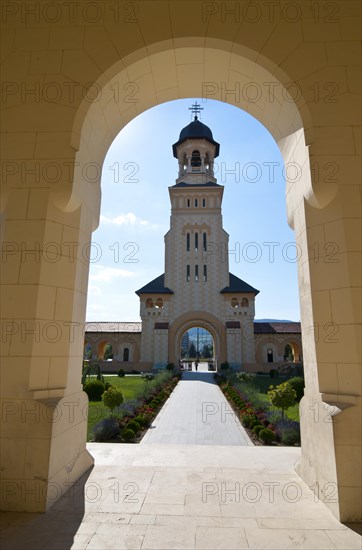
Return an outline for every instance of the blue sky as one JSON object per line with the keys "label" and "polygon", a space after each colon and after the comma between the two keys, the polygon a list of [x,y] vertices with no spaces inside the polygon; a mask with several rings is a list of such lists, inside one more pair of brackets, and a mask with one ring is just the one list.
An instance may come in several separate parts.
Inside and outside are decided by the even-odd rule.
{"label": "blue sky", "polygon": [[[93,235],[92,259],[90,268],[87,310],[87,321],[139,321],[139,299],[134,292],[164,271],[164,236],[170,225],[170,205],[168,187],[174,184],[177,176],[178,164],[172,153],[172,144],[177,141],[181,130],[192,120],[188,108],[196,99],[192,98],[164,103],[145,112],[130,122],[113,141],[105,159],[102,172],[102,200],[100,225]],[[261,291],[256,300],[256,318],[300,319],[295,241],[293,232],[287,224],[285,194],[284,163],[276,142],[262,124],[242,110],[219,101],[198,99],[202,107],[201,120],[212,129],[214,139],[220,143],[220,154],[216,161],[215,169],[219,184],[224,185],[223,211],[223,227],[229,234],[229,270]]]}

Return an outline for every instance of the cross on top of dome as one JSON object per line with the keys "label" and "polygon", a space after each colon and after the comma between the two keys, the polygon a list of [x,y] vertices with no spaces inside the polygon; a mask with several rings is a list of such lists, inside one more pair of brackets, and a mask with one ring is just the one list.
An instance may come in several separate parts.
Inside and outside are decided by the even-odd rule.
{"label": "cross on top of dome", "polygon": [[195,115],[194,120],[198,120],[198,115],[203,108],[195,101],[195,102],[191,107],[187,108]]}

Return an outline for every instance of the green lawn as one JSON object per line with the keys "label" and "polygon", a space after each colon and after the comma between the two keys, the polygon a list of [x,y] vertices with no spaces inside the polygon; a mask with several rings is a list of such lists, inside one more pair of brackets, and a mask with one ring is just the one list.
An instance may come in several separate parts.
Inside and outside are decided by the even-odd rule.
{"label": "green lawn", "polygon": [[274,385],[275,386],[280,384],[286,381],[288,379],[285,377],[277,376],[273,378],[271,378],[269,374],[267,375],[256,375],[255,380],[254,378],[253,384],[263,393],[267,393],[268,390],[270,385]]}
{"label": "green lawn", "polygon": [[[298,403],[291,407],[285,411],[285,416],[291,420],[298,421],[299,423],[299,405]],[[274,411],[280,411],[280,409],[278,409],[270,403],[270,402],[266,394],[261,393],[259,395],[263,402],[264,401],[267,405],[269,410]]]}
{"label": "green lawn", "polygon": [[[139,389],[146,383],[141,376],[126,376],[122,378],[117,376],[106,376],[104,381],[108,382],[114,386],[121,389],[125,400],[133,398]],[[108,409],[104,406],[102,401],[96,402],[89,402],[87,435],[87,442],[93,437],[92,429],[94,425],[104,418],[108,417],[110,413]]]}
{"label": "green lawn", "polygon": [[[253,384],[261,391],[260,396],[269,406],[270,410],[279,410],[271,404],[266,394],[268,390],[270,385],[276,386],[288,380],[286,377],[277,376],[272,378],[268,375],[256,375]],[[299,403],[288,409],[285,413],[286,417],[290,419],[295,421],[299,421]]]}

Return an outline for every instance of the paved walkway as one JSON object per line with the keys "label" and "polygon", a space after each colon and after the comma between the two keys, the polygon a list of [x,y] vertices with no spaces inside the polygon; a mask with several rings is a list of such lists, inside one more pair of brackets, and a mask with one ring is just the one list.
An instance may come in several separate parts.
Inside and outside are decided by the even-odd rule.
{"label": "paved walkway", "polygon": [[26,548],[34,550],[139,550],[231,550],[250,549],[361,550],[360,536],[337,521],[323,502],[317,500],[315,495],[293,470],[300,455],[300,448],[242,446],[238,447],[223,446],[102,444],[92,443],[86,447],[95,458],[95,467],[89,475],[80,480],[76,488],[68,493],[46,514],[2,514],[2,550],[22,550]]}
{"label": "paved walkway", "polygon": [[[203,372],[184,372],[183,377],[166,403],[154,421],[152,426],[141,441],[141,445],[158,444],[193,445],[228,445],[239,446],[252,445],[250,439],[226,400],[221,391],[214,381],[212,372],[206,372],[207,364]],[[201,369],[205,366],[201,364]]]}

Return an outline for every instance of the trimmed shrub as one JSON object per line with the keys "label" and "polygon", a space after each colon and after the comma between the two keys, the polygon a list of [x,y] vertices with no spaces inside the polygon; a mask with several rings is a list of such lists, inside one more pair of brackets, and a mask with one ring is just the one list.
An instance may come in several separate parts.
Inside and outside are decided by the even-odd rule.
{"label": "trimmed shrub", "polygon": [[290,428],[288,429],[284,430],[281,436],[281,442],[285,445],[289,446],[300,445],[301,442],[300,431]]}
{"label": "trimmed shrub", "polygon": [[108,382],[103,383],[105,384],[105,390],[107,390],[112,387],[114,386],[110,383]]}
{"label": "trimmed shrub", "polygon": [[222,371],[226,371],[230,369],[230,364],[226,361],[221,364],[220,369]]}
{"label": "trimmed shrub", "polygon": [[125,428],[121,433],[122,439],[127,442],[129,442],[134,441],[134,440],[136,436],[135,432],[131,429]]}
{"label": "trimmed shrub", "polygon": [[304,380],[302,377],[294,377],[290,379],[289,379],[287,383],[293,388],[296,393],[296,398],[297,402],[300,402],[304,394],[304,389],[305,385]]}
{"label": "trimmed shrub", "polygon": [[105,390],[105,386],[103,382],[99,380],[96,379],[86,383],[84,387],[84,390],[87,394],[90,401],[100,401]]}
{"label": "trimmed shrub", "polygon": [[270,401],[274,406],[282,410],[282,418],[284,418],[284,411],[295,404],[297,395],[294,389],[290,386],[288,382],[285,382],[275,387],[271,385],[267,394]]}
{"label": "trimmed shrub", "polygon": [[263,428],[263,429],[259,431],[259,439],[264,443],[268,444],[272,443],[275,439],[275,435],[273,431],[267,428]]}
{"label": "trimmed shrub", "polygon": [[118,423],[116,419],[112,417],[109,417],[102,420],[93,427],[93,433],[95,441],[105,441],[109,440],[113,438],[119,434],[119,427]]}
{"label": "trimmed shrub", "polygon": [[126,374],[124,370],[125,369],[119,369],[117,374],[118,374],[119,377],[124,377]]}
{"label": "trimmed shrub", "polygon": [[248,383],[253,382],[256,376],[254,373],[243,372],[240,372],[236,373],[236,378],[238,382],[244,382]]}
{"label": "trimmed shrub", "polygon": [[136,416],[133,420],[139,424],[141,428],[143,428],[147,427],[151,424],[152,418],[152,416],[146,413],[144,413]]}
{"label": "trimmed shrub", "polygon": [[116,416],[121,419],[122,418],[126,416],[133,416],[139,408],[143,405],[143,401],[139,399],[128,399],[115,409],[113,413]]}
{"label": "trimmed shrub", "polygon": [[291,446],[296,445],[300,445],[301,440],[300,435],[300,426],[299,422],[294,421],[290,420],[282,420],[277,423],[276,428],[276,433],[282,443],[285,445]]}
{"label": "trimmed shrub", "polygon": [[270,377],[273,378],[277,376],[278,376],[278,371],[275,369],[270,369],[269,372]]}
{"label": "trimmed shrub", "polygon": [[264,430],[264,426],[260,424],[258,424],[253,427],[253,432],[257,435],[255,436],[259,436],[259,433],[263,428]]}
{"label": "trimmed shrub", "polygon": [[111,387],[103,393],[102,398],[103,402],[106,407],[110,409],[112,415],[114,409],[122,404],[124,399],[123,394],[121,390],[115,387]]}
{"label": "trimmed shrub", "polygon": [[244,426],[251,429],[252,428],[257,424],[259,424],[259,420],[257,418],[254,414],[243,414],[241,417],[241,421]]}
{"label": "trimmed shrub", "polygon": [[141,426],[140,425],[137,421],[133,420],[131,420],[131,421],[127,423],[126,428],[131,430],[137,433],[141,430]]}
{"label": "trimmed shrub", "polygon": [[148,373],[142,373],[142,378],[147,382],[153,381],[155,378],[155,374],[150,372],[146,372]]}

